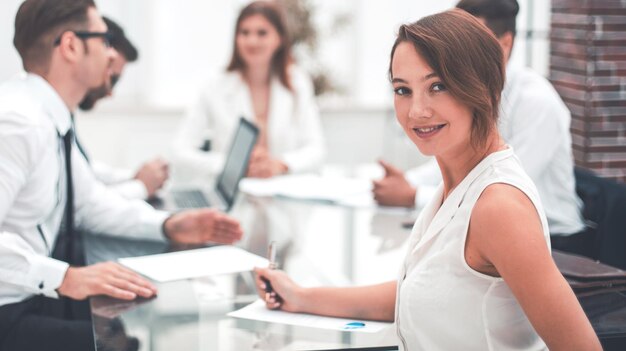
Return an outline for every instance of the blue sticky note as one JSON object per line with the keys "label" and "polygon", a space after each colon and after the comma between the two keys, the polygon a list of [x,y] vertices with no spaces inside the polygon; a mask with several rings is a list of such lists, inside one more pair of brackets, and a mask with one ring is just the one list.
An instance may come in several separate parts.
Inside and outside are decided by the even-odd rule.
{"label": "blue sticky note", "polygon": [[351,323],[347,323],[344,327],[344,329],[350,330],[351,329],[357,329],[365,327],[365,323],[361,322],[349,322]]}

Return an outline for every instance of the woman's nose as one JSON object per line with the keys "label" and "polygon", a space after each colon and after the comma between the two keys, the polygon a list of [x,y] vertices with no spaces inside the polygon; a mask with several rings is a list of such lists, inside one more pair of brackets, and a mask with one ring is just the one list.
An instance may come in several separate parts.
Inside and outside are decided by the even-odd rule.
{"label": "woman's nose", "polygon": [[409,111],[409,118],[430,118],[432,115],[431,111],[428,105],[427,99],[422,96],[415,94],[412,99],[411,104]]}

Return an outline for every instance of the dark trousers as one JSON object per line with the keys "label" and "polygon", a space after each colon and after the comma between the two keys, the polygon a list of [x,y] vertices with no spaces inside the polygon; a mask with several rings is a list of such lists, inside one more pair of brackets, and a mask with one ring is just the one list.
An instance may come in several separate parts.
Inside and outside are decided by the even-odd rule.
{"label": "dark trousers", "polygon": [[[77,301],[64,297],[57,299],[40,296],[35,296],[24,301],[7,305],[0,306],[0,351],[90,351],[95,350],[91,313],[88,300],[84,301]],[[53,251],[53,257],[80,266],[84,265],[84,256],[80,236],[74,236],[75,243],[74,252],[69,255],[65,251],[67,237],[61,234]]]}
{"label": "dark trousers", "polygon": [[[95,350],[92,326],[89,309],[88,301],[74,301],[66,298],[54,299],[41,296],[37,296],[18,303],[0,306],[0,351],[74,351],[88,351]],[[69,310],[73,316],[68,318],[67,314]]]}

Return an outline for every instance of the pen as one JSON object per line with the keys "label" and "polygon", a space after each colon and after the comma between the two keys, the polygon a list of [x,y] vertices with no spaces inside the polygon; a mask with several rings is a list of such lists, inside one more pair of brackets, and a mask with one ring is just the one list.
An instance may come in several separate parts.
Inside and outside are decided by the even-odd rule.
{"label": "pen", "polygon": [[344,329],[349,330],[364,328],[366,324],[363,322],[348,322],[344,327]]}
{"label": "pen", "polygon": [[[269,262],[269,264],[268,268],[272,270],[277,268],[276,260],[275,241],[271,241],[269,245],[268,250],[268,254],[267,254]],[[265,300],[268,301],[273,291],[273,289],[269,280],[265,278],[262,278],[265,284]],[[277,299],[278,301],[278,296]]]}

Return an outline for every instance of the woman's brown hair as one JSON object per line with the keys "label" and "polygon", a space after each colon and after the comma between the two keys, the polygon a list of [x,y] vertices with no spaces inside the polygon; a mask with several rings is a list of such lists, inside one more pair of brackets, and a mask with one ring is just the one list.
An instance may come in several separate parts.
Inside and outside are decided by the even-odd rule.
{"label": "woman's brown hair", "polygon": [[[456,9],[425,17],[414,23],[401,26],[391,52],[391,61],[398,45],[403,42],[409,42],[413,44],[418,53],[428,64],[440,78],[452,96],[471,109],[473,116],[471,141],[475,148],[483,146],[491,130],[497,126],[500,99],[505,77],[505,69],[503,52],[494,35],[476,19],[465,11]],[[390,64],[389,75],[394,76]]]}
{"label": "woman's brown hair", "polygon": [[237,36],[242,21],[251,16],[256,15],[262,15],[276,29],[281,39],[281,44],[274,54],[271,65],[271,72],[279,77],[280,82],[289,90],[293,91],[289,75],[288,68],[289,64],[293,62],[291,54],[290,41],[284,16],[283,10],[277,3],[270,1],[254,1],[242,9],[236,21],[233,50],[230,62],[226,71],[242,71],[245,67],[245,63],[241,57],[236,44]]}

